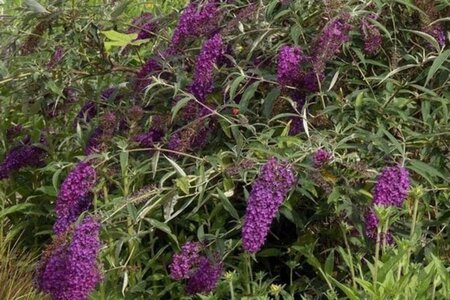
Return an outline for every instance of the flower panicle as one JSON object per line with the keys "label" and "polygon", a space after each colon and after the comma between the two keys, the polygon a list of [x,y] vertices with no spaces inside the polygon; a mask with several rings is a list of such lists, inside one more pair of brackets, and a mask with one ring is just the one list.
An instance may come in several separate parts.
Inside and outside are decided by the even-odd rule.
{"label": "flower panicle", "polygon": [[72,232],[56,237],[52,245],[48,247],[39,264],[35,279],[37,287],[42,291],[50,295],[53,300],[87,300],[90,293],[94,290],[96,286],[102,279],[102,275],[97,264],[97,257],[99,253],[101,244],[99,239],[100,223],[92,217],[85,217],[80,223],[72,227]]}
{"label": "flower panicle", "polygon": [[268,234],[272,221],[290,189],[294,186],[296,179],[293,170],[285,163],[280,162],[275,158],[270,158],[263,166],[258,177],[252,185],[252,189],[248,200],[247,205],[242,232],[242,242],[244,250],[251,253],[254,253],[260,250],[264,243]]}
{"label": "flower panicle", "polygon": [[96,171],[89,162],[80,162],[75,167],[68,175],[62,184],[57,198],[55,207],[57,218],[53,229],[57,235],[64,233],[73,222],[79,217],[81,213],[87,210],[92,204],[93,195],[90,190],[95,186],[96,180]]}

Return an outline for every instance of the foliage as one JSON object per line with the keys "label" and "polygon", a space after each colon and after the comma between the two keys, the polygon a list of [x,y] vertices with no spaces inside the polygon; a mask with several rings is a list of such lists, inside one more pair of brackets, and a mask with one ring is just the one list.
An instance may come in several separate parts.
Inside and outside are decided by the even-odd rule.
{"label": "foliage", "polygon": [[35,265],[37,255],[33,252],[21,249],[16,241],[21,238],[20,233],[14,230],[11,230],[10,226],[4,219],[0,219],[0,279],[2,283],[2,286],[0,290],[0,299],[39,299],[38,293],[33,286],[32,270]]}
{"label": "foliage", "polygon": [[[448,19],[450,4],[443,0],[431,5],[423,0],[328,1],[198,1],[182,12],[185,1],[104,1],[91,0],[80,6],[77,1],[24,1],[23,7],[5,6],[7,16],[1,17],[0,80],[1,151],[5,162],[14,148],[32,147],[45,150],[44,163],[11,168],[0,185],[3,195],[0,216],[13,232],[23,232],[16,244],[32,254],[60,241],[61,233],[52,229],[60,213],[55,204],[67,199],[75,203],[81,198],[93,203],[76,211],[69,221],[77,223],[90,214],[102,221],[100,262],[104,277],[91,299],[369,299],[448,299],[450,295],[449,190],[449,72],[450,60]],[[261,188],[269,200],[272,192],[285,200],[267,211],[277,213],[261,251],[245,252],[241,240],[248,198],[254,199]],[[397,200],[398,206],[374,206],[373,197],[379,175],[388,166],[402,166],[408,171],[410,189]],[[224,272],[211,293],[189,295],[184,288],[191,278],[203,278],[195,271],[204,267],[216,275],[219,266]],[[172,260],[187,242],[201,242],[191,262],[177,282],[170,273]],[[297,180],[280,193],[276,167],[269,181],[260,168],[275,158],[294,171]],[[74,172],[83,160],[95,169],[95,184],[86,184]],[[367,235],[365,217],[372,210],[379,223],[375,237]],[[152,10],[151,23],[140,13]],[[176,45],[171,37],[179,35]]]}

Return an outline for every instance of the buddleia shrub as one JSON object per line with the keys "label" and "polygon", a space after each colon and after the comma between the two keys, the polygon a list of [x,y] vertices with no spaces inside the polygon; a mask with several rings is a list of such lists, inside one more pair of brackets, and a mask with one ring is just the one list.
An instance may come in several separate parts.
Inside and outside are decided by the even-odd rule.
{"label": "buddleia shrub", "polygon": [[28,1],[9,18],[1,18],[5,28],[0,71],[3,161],[0,165],[5,212],[0,216],[23,233],[20,246],[42,252],[35,274],[36,287],[56,299],[150,299],[323,299],[386,299],[421,298],[445,299],[449,295],[448,234],[448,101],[448,4],[445,0],[430,4],[423,1],[234,1],[203,0],[168,9],[168,4],[136,5],[123,0],[100,7],[94,0],[81,7],[72,3]]}

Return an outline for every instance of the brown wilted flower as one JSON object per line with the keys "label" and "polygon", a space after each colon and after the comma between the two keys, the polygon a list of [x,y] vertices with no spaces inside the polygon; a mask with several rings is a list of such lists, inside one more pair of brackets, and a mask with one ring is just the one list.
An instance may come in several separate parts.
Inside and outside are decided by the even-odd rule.
{"label": "brown wilted flower", "polygon": [[23,55],[27,55],[32,53],[35,52],[35,51],[38,46],[44,32],[49,26],[50,23],[46,20],[39,23],[38,24],[27,38],[21,48],[21,52]]}
{"label": "brown wilted flower", "polygon": [[222,29],[221,34],[223,35],[227,35],[231,33],[238,28],[239,23],[242,23],[254,17],[255,14],[257,13],[259,4],[255,3],[254,3],[240,9],[235,18],[234,18]]}

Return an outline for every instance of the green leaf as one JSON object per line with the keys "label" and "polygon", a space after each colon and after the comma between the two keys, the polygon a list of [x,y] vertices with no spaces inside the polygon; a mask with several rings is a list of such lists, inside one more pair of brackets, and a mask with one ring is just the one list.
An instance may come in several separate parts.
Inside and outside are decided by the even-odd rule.
{"label": "green leaf", "polygon": [[52,184],[54,188],[57,192],[58,189],[59,183],[59,177],[62,171],[62,169],[57,169],[59,170],[56,170],[52,177]]}
{"label": "green leaf", "polygon": [[448,49],[440,54],[434,61],[428,73],[425,84],[426,86],[428,83],[434,75],[439,69],[442,65],[447,59],[450,55],[450,49]]}
{"label": "green leaf", "polygon": [[257,253],[257,256],[260,257],[275,257],[280,256],[282,255],[282,251],[280,249],[272,248],[267,248],[269,249],[264,249]]}
{"label": "green leaf", "polygon": [[41,4],[34,0],[25,0],[24,2],[28,7],[31,10],[35,13],[46,13],[46,14],[50,13],[49,11],[44,8]]}
{"label": "green leaf", "polygon": [[433,176],[442,178],[446,183],[450,180],[439,171],[431,166],[421,161],[417,160],[410,160],[409,163],[409,168],[410,168],[426,179],[432,184],[433,184],[433,182],[429,176],[433,177]]}
{"label": "green leaf", "polygon": [[125,150],[120,153],[120,163],[122,175],[124,178],[126,175],[128,170],[128,166],[129,152]]}
{"label": "green leaf", "polygon": [[398,152],[402,154],[403,152],[403,148],[402,146],[394,136],[388,131],[383,127],[382,122],[381,120],[378,120],[379,125],[378,123],[379,128],[380,128],[384,135],[386,135]]}
{"label": "green leaf", "polygon": [[176,186],[185,194],[189,194],[190,184],[189,178],[186,176],[182,176],[184,177],[177,178],[176,181]]}
{"label": "green leaf", "polygon": [[274,88],[268,93],[264,100],[263,107],[263,116],[267,118],[269,118],[271,114],[273,109],[273,105],[276,99],[279,97],[280,93],[281,93],[279,88]]}
{"label": "green leaf", "polygon": [[221,190],[217,188],[218,196],[219,194],[219,199],[221,200],[222,204],[227,212],[229,212],[231,216],[237,220],[239,220],[240,219],[237,211],[225,195]]}
{"label": "green leaf", "polygon": [[190,100],[195,101],[190,97],[186,97],[181,99],[175,104],[175,105],[172,109],[172,120],[174,120],[177,114],[180,109],[187,105],[187,104]]}
{"label": "green leaf", "polygon": [[429,43],[431,44],[436,51],[440,51],[440,46],[436,39],[432,36],[426,33],[421,31],[411,30],[403,30],[405,31],[413,33],[423,38]]}
{"label": "green leaf", "polygon": [[240,111],[244,114],[247,110],[248,105],[251,98],[252,99],[253,98],[256,91],[260,83],[261,82],[257,81],[250,85],[245,91],[239,104]]}
{"label": "green leaf", "polygon": [[183,177],[186,177],[187,175],[181,167],[174,161],[165,155],[164,156],[175,169],[178,174]]}
{"label": "green leaf", "polygon": [[132,41],[137,38],[137,33],[126,34],[118,32],[113,30],[108,30],[110,31],[101,31],[102,35],[103,34],[109,39],[116,42],[120,42],[124,43],[123,46],[125,46]]}
{"label": "green leaf", "polygon": [[325,273],[330,275],[333,273],[334,267],[335,256],[334,253],[334,249],[332,249],[325,262],[324,269]]}
{"label": "green leaf", "polygon": [[37,189],[37,190],[43,192],[45,194],[53,197],[57,196],[57,194],[56,189],[52,186],[42,186]]}
{"label": "green leaf", "polygon": [[118,31],[111,30],[107,31],[101,31],[101,33],[105,35],[111,41],[107,41],[104,43],[105,47],[105,48],[108,52],[112,46],[124,47],[131,43],[137,38],[137,33],[126,34],[117,32]]}
{"label": "green leaf", "polygon": [[161,222],[154,219],[149,219],[149,223],[156,228],[168,234],[171,239],[175,242],[178,248],[179,248],[179,243],[176,236],[173,234],[170,228],[167,224]]}
{"label": "green leaf", "polygon": [[356,291],[355,291],[351,288],[337,281],[337,280],[330,276],[328,276],[329,279],[340,289],[341,289],[350,300],[360,300],[360,298],[357,293]]}
{"label": "green leaf", "polygon": [[238,88],[239,87],[241,82],[245,79],[245,76],[243,75],[241,75],[234,79],[230,87],[230,93],[229,91],[230,96],[230,100],[233,100],[236,94],[236,92]]}
{"label": "green leaf", "polygon": [[299,44],[299,37],[301,36],[302,32],[302,27],[297,24],[293,26],[292,27],[290,31],[290,35],[295,44]]}
{"label": "green leaf", "polygon": [[387,79],[396,74],[400,72],[414,67],[418,67],[418,65],[416,64],[409,64],[407,65],[401,66],[389,72],[378,84],[379,85],[385,81]]}
{"label": "green leaf", "polygon": [[10,214],[25,210],[29,209],[29,208],[34,206],[34,204],[30,203],[21,203],[1,210],[0,213],[0,219],[1,219]]}
{"label": "green leaf", "polygon": [[131,2],[132,1],[128,0],[121,3],[112,11],[111,16],[112,19],[116,19],[118,17],[126,10],[128,6]]}
{"label": "green leaf", "polygon": [[137,220],[138,214],[135,206],[131,203],[127,203],[127,207],[128,215],[131,216],[132,220],[135,221]]}

